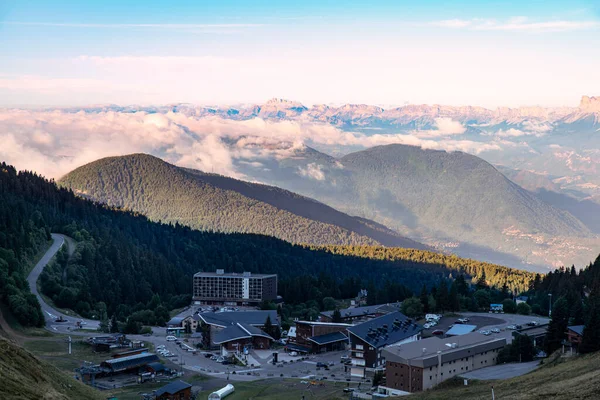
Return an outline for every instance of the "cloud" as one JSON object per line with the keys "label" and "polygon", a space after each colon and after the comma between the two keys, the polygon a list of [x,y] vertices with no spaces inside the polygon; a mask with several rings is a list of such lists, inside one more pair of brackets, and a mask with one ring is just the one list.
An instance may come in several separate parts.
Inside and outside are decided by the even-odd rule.
{"label": "cloud", "polygon": [[466,130],[465,126],[464,126],[458,121],[453,120],[447,117],[440,118],[435,119],[434,127],[437,129],[427,130],[417,130],[410,132],[416,136],[424,138],[431,138],[440,137],[463,134]]}
{"label": "cloud", "polygon": [[310,178],[315,180],[322,181],[325,179],[325,176],[322,165],[314,163],[310,163],[305,167],[298,167],[298,174],[302,176]]}
{"label": "cloud", "polygon": [[512,128],[505,130],[499,130],[492,135],[504,138],[511,138],[525,136],[534,136],[539,137],[544,136],[547,131],[545,130],[536,130],[535,128],[532,130],[521,130]]}
{"label": "cloud", "polygon": [[563,20],[533,21],[526,17],[514,17],[504,21],[500,21],[492,19],[478,19],[480,18],[466,20],[458,19],[443,20],[430,22],[428,25],[442,28],[455,29],[465,29],[477,31],[498,31],[539,33],[548,32],[557,32],[600,29],[600,22],[592,20]]}
{"label": "cloud", "polygon": [[[58,178],[77,167],[103,157],[143,152],[155,155],[175,164],[244,179],[244,165],[259,167],[271,160],[300,157],[308,145],[326,150],[340,147],[357,149],[397,143],[418,146],[429,149],[466,152],[476,154],[502,148],[499,144],[450,139],[448,136],[425,138],[410,134],[382,134],[368,135],[358,132],[347,132],[331,125],[296,121],[269,121],[258,118],[238,121],[212,116],[196,116],[172,111],[157,113],[142,111],[135,112],[64,110],[0,110],[0,160],[13,164],[20,169],[34,170],[50,178]],[[312,179],[323,180],[326,174],[320,164],[311,164],[297,173]],[[451,120],[441,119],[435,123],[439,131],[454,135],[465,128]]]}

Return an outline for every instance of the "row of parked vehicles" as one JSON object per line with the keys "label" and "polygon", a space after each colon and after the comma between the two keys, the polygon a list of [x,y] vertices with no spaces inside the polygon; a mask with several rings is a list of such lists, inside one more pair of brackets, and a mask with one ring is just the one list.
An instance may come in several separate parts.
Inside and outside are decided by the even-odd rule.
{"label": "row of parked vehicles", "polygon": [[170,358],[172,357],[176,357],[177,355],[168,350],[165,345],[160,345],[156,347],[156,352],[164,357]]}

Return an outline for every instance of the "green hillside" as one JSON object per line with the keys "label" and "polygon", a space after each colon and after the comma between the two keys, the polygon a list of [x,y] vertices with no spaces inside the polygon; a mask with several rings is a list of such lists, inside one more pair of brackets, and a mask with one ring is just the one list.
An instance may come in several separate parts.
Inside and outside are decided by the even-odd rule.
{"label": "green hillside", "polygon": [[106,399],[101,393],[69,377],[55,367],[39,359],[13,342],[0,338],[0,397],[4,400],[29,399],[60,400],[85,400]]}
{"label": "green hillside", "polygon": [[247,182],[194,170],[176,167],[150,155],[136,154],[127,156],[105,158],[80,167],[60,179],[60,184],[87,198],[113,206],[143,213],[152,220],[173,223],[177,222],[196,229],[226,232],[258,233],[273,236],[294,243],[351,245],[360,244],[381,244],[387,246],[422,248],[426,246],[405,238],[379,224],[347,215],[316,201],[279,188]]}

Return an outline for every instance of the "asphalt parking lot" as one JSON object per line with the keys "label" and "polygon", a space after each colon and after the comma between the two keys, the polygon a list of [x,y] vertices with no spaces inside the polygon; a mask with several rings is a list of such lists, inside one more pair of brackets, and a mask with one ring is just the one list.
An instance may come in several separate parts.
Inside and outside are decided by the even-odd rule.
{"label": "asphalt parking lot", "polygon": [[498,314],[492,313],[488,314],[482,313],[477,313],[465,312],[455,317],[442,317],[437,326],[424,330],[423,337],[429,337],[433,331],[438,330],[446,331],[460,318],[467,317],[469,320],[467,324],[476,326],[475,332],[482,329],[489,330],[495,328],[499,329],[501,333],[491,333],[495,337],[505,337],[508,343],[512,343],[512,330],[506,328],[511,325],[519,325],[526,326],[529,322],[534,321],[541,325],[549,322],[549,319],[545,317],[520,315],[516,314]]}
{"label": "asphalt parking lot", "polygon": [[[150,336],[138,336],[134,338],[150,342],[155,346],[163,345],[176,356],[170,357],[159,356],[170,368],[193,371],[215,377],[233,380],[242,380],[246,381],[276,377],[295,378],[308,379],[321,379],[341,381],[345,382],[349,375],[341,361],[341,356],[348,354],[348,351],[340,351],[324,353],[305,357],[292,357],[285,353],[282,348],[278,349],[259,351],[250,351],[249,366],[224,365],[204,356],[205,351],[198,351],[196,355],[191,352],[182,350],[176,343],[166,341],[166,337],[157,332]],[[272,352],[278,352],[279,362],[276,366],[272,364]],[[322,368],[317,369],[317,361],[332,365],[327,370]],[[211,351],[212,354],[219,355],[219,351]]]}

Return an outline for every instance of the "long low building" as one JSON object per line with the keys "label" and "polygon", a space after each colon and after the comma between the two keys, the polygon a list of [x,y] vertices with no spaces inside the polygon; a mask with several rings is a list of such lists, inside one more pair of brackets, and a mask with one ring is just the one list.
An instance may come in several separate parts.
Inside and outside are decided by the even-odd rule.
{"label": "long low building", "polygon": [[107,369],[111,373],[118,373],[135,370],[145,366],[150,363],[159,361],[159,357],[155,354],[147,353],[143,353],[141,354],[133,355],[125,357],[110,359],[106,360],[101,363],[101,367]]}
{"label": "long low building", "polygon": [[434,337],[393,347],[387,347],[383,351],[386,362],[386,388],[409,392],[417,392],[430,389],[447,379],[470,371],[497,364],[499,351],[506,346],[506,339],[490,337],[476,332],[444,339]]}
{"label": "long low building", "polygon": [[318,353],[327,351],[344,350],[348,342],[347,330],[352,324],[311,321],[296,321],[293,338],[288,335],[288,341],[287,348],[293,351],[297,351],[305,353]]}

